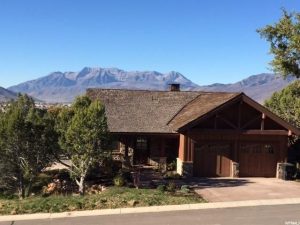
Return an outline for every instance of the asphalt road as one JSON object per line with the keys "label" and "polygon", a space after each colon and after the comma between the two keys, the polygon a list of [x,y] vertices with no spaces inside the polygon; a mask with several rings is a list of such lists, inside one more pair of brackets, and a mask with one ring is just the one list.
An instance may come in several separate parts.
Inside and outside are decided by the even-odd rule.
{"label": "asphalt road", "polygon": [[71,218],[62,219],[44,220],[21,221],[11,222],[0,222],[0,225],[149,225],[209,225],[284,225],[300,225],[300,204],[298,205],[290,205],[268,206],[247,207],[216,209],[208,209],[184,211],[154,213],[132,214],[119,215]]}

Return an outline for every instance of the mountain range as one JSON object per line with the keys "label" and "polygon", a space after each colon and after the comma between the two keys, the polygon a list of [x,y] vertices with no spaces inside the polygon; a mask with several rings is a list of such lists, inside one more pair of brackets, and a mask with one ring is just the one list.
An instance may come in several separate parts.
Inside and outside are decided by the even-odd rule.
{"label": "mountain range", "polygon": [[48,102],[71,102],[77,96],[84,93],[87,88],[107,88],[130,89],[162,90],[166,90],[169,83],[181,83],[181,90],[223,91],[234,92],[244,92],[254,99],[262,103],[266,99],[270,97],[274,92],[280,90],[292,82],[296,78],[289,77],[285,80],[279,76],[265,73],[251,76],[241,81],[230,84],[223,84],[217,83],[210,85],[200,86],[194,83],[178,72],[173,71],[168,73],[162,73],[154,71],[126,71],[116,68],[94,68],[86,67],[78,72],[54,72],[48,75],[35,80],[28,81],[9,88],[9,92],[22,93],[26,93],[38,99]]}
{"label": "mountain range", "polygon": [[9,90],[16,92],[26,93],[41,100],[48,102],[70,102],[77,96],[84,93],[87,88],[99,87],[103,88],[134,89],[165,90],[168,86],[169,83],[180,83],[182,88],[185,90],[193,90],[199,87],[180,73],[174,71],[164,74],[154,71],[147,71],[143,72],[137,71],[133,71],[129,72],[115,68],[92,68],[86,67],[78,72],[55,72],[41,78],[23,83],[9,88]]}

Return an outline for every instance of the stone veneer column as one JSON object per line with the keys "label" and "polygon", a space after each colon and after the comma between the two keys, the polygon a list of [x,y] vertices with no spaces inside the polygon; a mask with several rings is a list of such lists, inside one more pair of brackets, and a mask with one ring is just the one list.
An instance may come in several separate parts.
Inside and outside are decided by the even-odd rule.
{"label": "stone veneer column", "polygon": [[232,161],[231,164],[232,165],[231,172],[231,177],[236,178],[240,177],[239,176],[239,163],[235,162]]}

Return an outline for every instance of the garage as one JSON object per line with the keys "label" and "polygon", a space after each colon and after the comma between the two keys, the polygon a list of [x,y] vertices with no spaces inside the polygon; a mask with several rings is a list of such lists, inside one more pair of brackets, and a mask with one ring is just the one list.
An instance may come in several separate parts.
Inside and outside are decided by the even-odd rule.
{"label": "garage", "polygon": [[230,143],[206,144],[195,144],[195,153],[194,158],[195,156],[194,165],[194,176],[203,177],[226,177],[230,176],[230,164],[231,166],[230,157],[230,153],[232,146]]}
{"label": "garage", "polygon": [[288,123],[275,115],[259,104],[243,94],[235,98],[209,110],[204,110],[205,106],[210,106],[211,102],[198,101],[193,101],[189,107],[185,107],[183,112],[178,114],[173,120],[180,135],[180,140],[179,157],[177,163],[179,168],[177,171],[181,174],[191,174],[196,177],[276,177],[277,171],[277,164],[287,162],[288,148],[289,138],[300,134],[299,129]]}
{"label": "garage", "polygon": [[279,150],[277,144],[263,143],[250,143],[245,142],[240,144],[239,155],[239,171],[240,177],[276,177],[276,171],[277,161]]}
{"label": "garage", "polygon": [[[276,169],[277,163],[280,159],[279,145],[277,143],[265,142],[255,142],[243,141],[238,144],[228,141],[229,142],[213,143],[201,143],[203,144],[195,143],[194,146],[194,151],[193,174],[196,177],[229,177],[232,175],[231,166],[234,161],[238,162],[239,166],[239,177],[276,177]],[[239,159],[235,160],[235,153],[236,151]],[[270,139],[270,137],[266,137],[266,139]],[[247,140],[247,137],[243,138]],[[237,149],[234,149],[236,145]]]}

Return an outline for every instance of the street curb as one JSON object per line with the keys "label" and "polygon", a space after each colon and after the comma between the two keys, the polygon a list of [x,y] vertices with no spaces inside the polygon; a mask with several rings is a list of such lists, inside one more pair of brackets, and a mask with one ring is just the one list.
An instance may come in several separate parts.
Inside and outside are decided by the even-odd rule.
{"label": "street curb", "polygon": [[285,199],[258,200],[241,201],[225,202],[204,203],[194,204],[175,205],[157,206],[129,208],[105,209],[101,210],[76,211],[59,213],[45,213],[31,214],[7,216],[0,216],[0,222],[14,221],[29,220],[45,220],[63,218],[81,217],[90,216],[113,215],[131,214],[138,213],[152,213],[157,212],[178,211],[189,210],[212,209],[229,208],[253,206],[262,206],[281,205],[296,204],[300,204],[300,198],[289,198]]}

